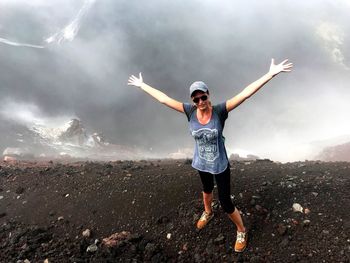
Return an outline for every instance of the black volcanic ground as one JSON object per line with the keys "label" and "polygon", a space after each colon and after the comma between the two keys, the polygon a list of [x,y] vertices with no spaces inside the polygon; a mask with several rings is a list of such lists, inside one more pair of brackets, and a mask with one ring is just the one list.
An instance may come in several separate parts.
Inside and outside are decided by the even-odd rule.
{"label": "black volcanic ground", "polygon": [[[195,223],[202,211],[200,179],[188,161],[155,160],[134,162],[122,161],[105,163],[83,162],[64,164],[58,162],[16,163],[0,162],[0,262],[95,262],[350,262],[350,163],[342,162],[327,163],[319,162],[300,162],[281,164],[263,160],[248,162],[232,162],[232,197],[243,214],[243,218],[250,231],[250,242],[245,252],[241,254],[233,252],[232,245],[235,240],[235,228],[215,200],[214,207],[215,217],[205,229],[198,233],[195,228]],[[115,244],[109,247],[101,240],[115,233]],[[292,212],[292,203],[299,203],[308,213]],[[82,236],[85,229],[91,230],[90,236]]]}

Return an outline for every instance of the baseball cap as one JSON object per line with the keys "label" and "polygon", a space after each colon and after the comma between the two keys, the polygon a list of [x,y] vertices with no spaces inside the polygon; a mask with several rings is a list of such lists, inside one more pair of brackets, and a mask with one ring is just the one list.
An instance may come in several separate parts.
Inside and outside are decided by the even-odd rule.
{"label": "baseball cap", "polygon": [[200,90],[198,91],[208,92],[208,88],[206,84],[202,81],[195,81],[195,83],[194,81],[190,87],[190,95],[192,98],[192,95],[194,92]]}

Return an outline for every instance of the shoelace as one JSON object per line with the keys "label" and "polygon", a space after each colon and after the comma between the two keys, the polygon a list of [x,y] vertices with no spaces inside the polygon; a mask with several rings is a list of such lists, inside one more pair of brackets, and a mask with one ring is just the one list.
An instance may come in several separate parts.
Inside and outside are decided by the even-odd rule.
{"label": "shoelace", "polygon": [[205,221],[209,219],[209,214],[208,214],[205,212],[204,211],[200,219],[201,221]]}
{"label": "shoelace", "polygon": [[245,234],[247,233],[241,232],[237,232],[237,242],[242,243],[246,242],[245,241]]}

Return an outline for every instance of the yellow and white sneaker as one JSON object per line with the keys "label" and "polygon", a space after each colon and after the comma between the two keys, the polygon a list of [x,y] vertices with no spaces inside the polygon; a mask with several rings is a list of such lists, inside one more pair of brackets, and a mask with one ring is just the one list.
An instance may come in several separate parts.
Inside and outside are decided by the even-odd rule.
{"label": "yellow and white sneaker", "polygon": [[213,218],[214,214],[213,212],[209,214],[204,211],[201,216],[199,220],[197,222],[197,229],[203,229],[209,222],[212,218]]}
{"label": "yellow and white sneaker", "polygon": [[234,248],[235,252],[243,252],[247,246],[248,234],[247,232],[241,232],[237,231],[237,235],[235,244]]}

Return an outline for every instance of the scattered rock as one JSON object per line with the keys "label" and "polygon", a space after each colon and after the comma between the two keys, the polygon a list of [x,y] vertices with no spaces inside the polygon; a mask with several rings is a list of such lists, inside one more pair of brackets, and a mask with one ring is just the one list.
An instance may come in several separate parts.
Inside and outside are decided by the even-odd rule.
{"label": "scattered rock", "polygon": [[324,230],[321,232],[325,235],[328,235],[330,233],[329,230]]}
{"label": "scattered rock", "polygon": [[86,252],[91,252],[92,253],[97,251],[98,249],[97,245],[96,244],[92,244],[88,246],[86,250]]}
{"label": "scattered rock", "polygon": [[281,234],[281,236],[285,234],[287,230],[287,227],[286,226],[282,224],[278,224],[277,230],[279,234],[280,236]]}
{"label": "scattered rock", "polygon": [[214,243],[216,244],[220,244],[224,243],[225,239],[225,236],[224,238],[223,234],[220,233],[217,238],[214,239]]}
{"label": "scattered rock", "polygon": [[123,241],[128,239],[131,235],[131,233],[127,231],[123,231],[119,233],[115,233],[110,236],[106,238],[103,238],[102,243],[103,244],[108,247],[113,247],[117,246]]}
{"label": "scattered rock", "polygon": [[293,211],[295,212],[299,212],[303,213],[303,207],[298,203],[294,203],[292,207]]}
{"label": "scattered rock", "polygon": [[258,205],[255,205],[255,209],[259,212],[261,212],[263,210],[262,206]]}
{"label": "scattered rock", "polygon": [[[0,174],[2,196],[0,212],[7,212],[0,225],[0,262],[24,262],[25,258],[33,262],[42,262],[46,259],[61,262],[229,262],[268,262],[272,261],[285,262],[315,262],[319,259],[325,259],[331,262],[346,262],[350,254],[349,219],[349,213],[346,209],[348,177],[350,165],[340,163],[306,163],[305,168],[295,170],[300,163],[279,164],[257,163],[253,162],[249,165],[235,163],[231,168],[233,173],[238,172],[241,176],[235,178],[235,200],[253,234],[247,252],[242,255],[231,253],[234,240],[232,228],[218,202],[215,219],[205,231],[199,233],[195,232],[195,224],[202,211],[201,189],[188,187],[201,182],[188,176],[196,174],[186,165],[171,164],[167,159],[160,165],[163,170],[147,163],[133,162],[113,162],[109,172],[104,165],[95,162],[88,166],[84,163],[74,168],[74,164],[31,169],[11,168],[6,177]],[[13,208],[18,204],[21,209],[30,209],[34,200],[20,193],[20,200],[15,200],[21,191],[14,191],[19,185],[26,189],[23,193],[45,193],[47,198],[37,199],[40,215],[49,215],[47,229],[38,231],[9,221],[23,219],[22,215]],[[118,220],[118,224],[110,229],[138,231],[143,234],[118,235],[110,247],[97,235],[105,230],[112,220]],[[55,203],[57,195],[60,201],[68,200],[73,196],[78,205],[75,209],[86,209],[83,220],[73,215],[71,209],[71,203]],[[293,213],[289,202],[303,204],[303,213]],[[125,188],[124,203],[112,202]],[[127,171],[120,168],[122,163],[131,163],[131,167]],[[36,213],[23,213],[34,221]],[[84,234],[88,226],[93,229],[93,234]],[[174,182],[178,183],[175,188],[163,187]],[[43,178],[48,175],[45,185],[36,178]],[[329,167],[330,176],[324,173],[324,167]],[[131,172],[133,177],[123,180],[126,174]],[[58,223],[57,220],[66,222],[67,217],[72,223]],[[135,164],[143,168],[133,171]],[[288,185],[293,187],[293,183],[297,184],[293,189],[287,189]],[[24,206],[20,205],[23,200],[29,202]],[[243,174],[239,172],[242,167],[246,168]],[[64,198],[67,192],[71,194],[68,198]],[[111,177],[105,176],[106,172],[110,173]],[[87,250],[92,244],[97,246]],[[313,213],[307,214],[311,207]],[[215,198],[218,188],[214,189]],[[282,179],[285,186],[279,184]],[[288,181],[284,174],[289,174]],[[1,172],[7,169],[4,165]],[[84,177],[80,173],[85,170]],[[143,180],[135,180],[142,176]]]}
{"label": "scattered rock", "polygon": [[82,234],[84,237],[90,237],[91,233],[92,232],[88,229],[87,229],[83,231]]}
{"label": "scattered rock", "polygon": [[311,222],[310,220],[306,219],[304,220],[303,221],[303,226],[309,226]]}
{"label": "scattered rock", "polygon": [[17,187],[17,189],[15,191],[16,194],[21,194],[26,190],[22,187],[21,186]]}

